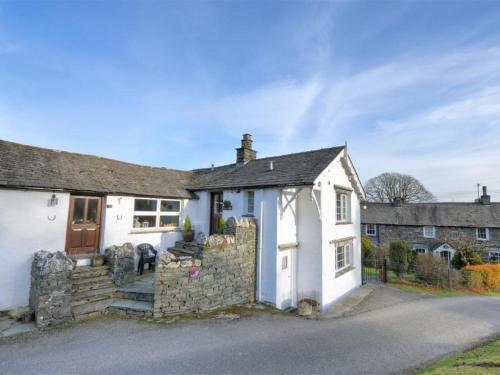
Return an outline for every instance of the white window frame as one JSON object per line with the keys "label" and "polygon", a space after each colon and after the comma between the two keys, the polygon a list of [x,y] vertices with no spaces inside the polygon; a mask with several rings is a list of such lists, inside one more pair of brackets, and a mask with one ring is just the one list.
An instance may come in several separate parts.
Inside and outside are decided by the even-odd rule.
{"label": "white window frame", "polygon": [[450,234],[450,238],[453,240],[459,240],[460,236],[460,232],[457,230],[451,230]]}
{"label": "white window frame", "polygon": [[[489,228],[476,228],[476,239],[479,241],[489,241]],[[485,233],[485,237],[484,238],[479,236],[479,231],[484,229]]]}
{"label": "white window frame", "polygon": [[[335,245],[335,272],[337,273],[346,269],[352,266],[352,250],[353,246],[352,242],[347,242],[349,243],[339,243]],[[339,268],[339,258],[342,253],[343,257],[343,266],[342,264]]]}
{"label": "white window frame", "polygon": [[[377,228],[376,224],[366,224],[365,229],[365,233],[367,236],[371,236],[373,237],[377,235]],[[370,231],[370,226],[373,231]]]}
{"label": "white window frame", "polygon": [[[488,255],[488,261],[491,262],[500,262],[500,249],[495,249],[493,250],[489,250]],[[492,259],[492,257],[494,257],[497,259]]]}
{"label": "white window frame", "polygon": [[[134,197],[134,206],[132,226],[132,230],[160,230],[169,230],[178,229],[181,224],[181,214],[182,202],[180,199],[158,198],[150,198]],[[135,200],[149,200],[156,201],[156,211],[135,211]],[[136,216],[148,216],[155,217],[155,221],[156,225],[153,227],[138,227],[134,226]],[[175,226],[161,226],[160,224],[162,216],[174,216],[178,217],[179,225]],[[179,210],[177,211],[161,211],[161,205],[162,201],[169,201],[178,202]]]}
{"label": "white window frame", "polygon": [[350,223],[350,193],[342,191],[336,191],[336,223]]}
{"label": "white window frame", "polygon": [[[434,226],[424,226],[423,229],[423,237],[426,238],[435,238],[436,236],[436,227]],[[427,231],[426,230],[430,228],[432,228],[432,232],[431,234],[427,233]]]}
{"label": "white window frame", "polygon": [[[248,215],[254,215],[255,211],[255,191],[247,191],[246,198],[246,210]],[[251,205],[250,203],[251,201]]]}

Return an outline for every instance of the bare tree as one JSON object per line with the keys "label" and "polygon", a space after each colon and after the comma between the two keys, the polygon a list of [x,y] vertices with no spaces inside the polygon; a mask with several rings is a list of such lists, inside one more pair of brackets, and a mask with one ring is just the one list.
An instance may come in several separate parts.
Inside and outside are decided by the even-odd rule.
{"label": "bare tree", "polygon": [[425,188],[421,182],[412,176],[392,172],[390,173],[384,173],[367,181],[365,187],[366,197],[368,201],[377,202],[392,202],[396,198],[401,198],[402,203],[421,202],[429,202],[436,201],[435,196]]}

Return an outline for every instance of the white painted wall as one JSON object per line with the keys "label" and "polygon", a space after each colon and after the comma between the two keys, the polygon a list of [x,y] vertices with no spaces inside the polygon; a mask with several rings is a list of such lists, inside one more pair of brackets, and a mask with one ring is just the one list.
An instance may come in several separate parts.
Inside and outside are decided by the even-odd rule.
{"label": "white painted wall", "polygon": [[297,206],[298,216],[297,229],[299,246],[297,250],[297,268],[297,299],[310,298],[321,302],[322,274],[322,228],[318,211],[311,197],[312,191],[312,187],[303,187],[297,198]]}
{"label": "white painted wall", "polygon": [[[0,311],[28,305],[29,299],[31,265],[34,253],[39,250],[58,251],[65,251],[66,230],[69,206],[69,194],[59,192],[47,192],[0,189],[0,263],[2,270],[0,274]],[[58,199],[58,204],[52,207],[48,206],[48,201],[55,193]]]}
{"label": "white painted wall", "polygon": [[[351,224],[336,224],[336,198],[334,185],[338,185],[346,187],[351,187],[351,182],[347,174],[341,164],[340,158],[345,155],[343,151],[317,179],[316,183],[321,190],[322,246],[322,310],[327,309],[340,299],[348,294],[361,285],[361,245],[360,202],[357,195],[354,191],[350,194]],[[352,236],[356,238],[353,241],[353,248],[352,252],[354,269],[343,275],[336,278],[335,271],[335,246],[330,242]]]}
{"label": "white painted wall", "polygon": [[184,213],[184,217],[189,216],[191,219],[195,232],[202,232],[208,235],[210,230],[210,193],[206,192],[197,192],[198,199],[185,200]]}

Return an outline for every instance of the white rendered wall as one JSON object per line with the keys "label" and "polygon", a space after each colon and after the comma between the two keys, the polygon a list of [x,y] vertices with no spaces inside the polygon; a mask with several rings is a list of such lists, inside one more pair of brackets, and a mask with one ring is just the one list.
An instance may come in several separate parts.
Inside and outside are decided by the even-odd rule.
{"label": "white rendered wall", "polygon": [[202,232],[208,235],[210,230],[210,193],[206,192],[197,192],[198,199],[185,200],[184,213],[184,217],[189,216],[192,222],[195,232]]}
{"label": "white rendered wall", "polygon": [[[121,245],[129,241],[134,247],[142,243],[149,243],[159,250],[163,250],[174,245],[176,241],[182,239],[182,232],[179,230],[166,230],[149,228],[145,229],[133,229],[134,197],[126,196],[107,196],[105,200],[106,207],[103,220],[102,232],[101,251],[110,246],[115,245]],[[181,207],[181,212],[180,222],[182,226],[183,215],[183,211]],[[186,204],[186,199],[180,202],[182,208]]]}
{"label": "white rendered wall", "polygon": [[[320,184],[321,192],[321,210],[323,239],[322,242],[322,309],[327,309],[340,299],[361,285],[361,247],[360,202],[357,195],[354,191],[350,194],[351,224],[336,224],[336,198],[334,185],[338,185],[350,188],[351,184],[349,178],[341,164],[340,158],[345,153],[341,153],[319,177],[316,182]],[[335,274],[335,256],[334,245],[330,242],[349,237],[354,237],[352,254],[353,258],[352,264],[354,269],[338,277]]]}
{"label": "white rendered wall", "polygon": [[[13,190],[0,189],[0,263],[2,270],[0,274],[0,311],[28,305],[29,299],[31,265],[34,253],[39,250],[58,251],[65,251],[66,230],[68,217],[69,203],[69,193]],[[48,201],[54,193],[57,197],[59,203],[55,206],[48,206]]]}
{"label": "white rendered wall", "polygon": [[299,246],[297,250],[297,296],[298,300],[305,298],[311,298],[321,303],[322,273],[322,228],[318,211],[311,197],[312,191],[311,187],[303,187],[297,198],[297,206],[298,216],[297,229]]}

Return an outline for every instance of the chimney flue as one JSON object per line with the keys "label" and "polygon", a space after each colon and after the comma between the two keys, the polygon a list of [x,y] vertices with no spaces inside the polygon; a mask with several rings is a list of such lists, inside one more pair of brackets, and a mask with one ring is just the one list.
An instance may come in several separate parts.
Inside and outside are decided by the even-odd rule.
{"label": "chimney flue", "polygon": [[239,164],[243,163],[247,163],[248,161],[255,160],[257,152],[252,148],[252,143],[253,143],[251,134],[246,133],[245,135],[244,133],[241,142],[241,147],[236,149],[237,153],[237,163]]}
{"label": "chimney flue", "polygon": [[269,171],[273,171],[274,169],[274,163],[272,159],[269,163]]}
{"label": "chimney flue", "polygon": [[402,207],[402,198],[400,197],[394,197],[392,203],[393,207]]}
{"label": "chimney flue", "polygon": [[482,189],[483,193],[481,197],[480,198],[480,203],[484,205],[490,205],[491,203],[491,199],[489,195],[487,193],[487,186],[483,186]]}

